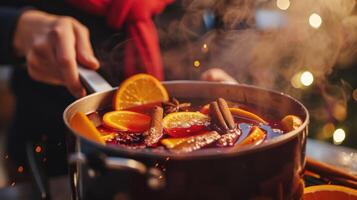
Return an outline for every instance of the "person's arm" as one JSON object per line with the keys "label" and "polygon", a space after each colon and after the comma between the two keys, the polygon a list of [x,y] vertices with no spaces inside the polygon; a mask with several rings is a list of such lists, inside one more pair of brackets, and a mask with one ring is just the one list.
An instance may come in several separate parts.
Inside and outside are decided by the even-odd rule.
{"label": "person's arm", "polygon": [[83,97],[86,93],[79,79],[77,68],[78,64],[91,69],[96,69],[100,66],[98,60],[95,58],[89,37],[89,32],[86,27],[75,19],[70,17],[55,15],[36,10],[27,10],[22,12],[15,9],[0,7],[1,20],[0,27],[0,57],[1,63],[9,63],[14,57],[18,58],[24,58],[26,61],[27,70],[31,78],[38,81],[46,83],[66,86],[69,91],[76,97]]}
{"label": "person's arm", "polygon": [[3,64],[9,64],[15,61],[16,56],[12,46],[13,42],[13,37],[17,22],[23,10],[10,7],[0,7],[0,65]]}

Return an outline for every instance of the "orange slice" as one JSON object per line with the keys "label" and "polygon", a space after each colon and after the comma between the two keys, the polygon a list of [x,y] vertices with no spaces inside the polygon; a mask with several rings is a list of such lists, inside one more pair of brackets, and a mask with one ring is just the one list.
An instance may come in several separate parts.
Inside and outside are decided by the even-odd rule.
{"label": "orange slice", "polygon": [[205,104],[200,110],[201,113],[208,115],[209,114],[209,110],[210,104]]}
{"label": "orange slice", "polygon": [[184,142],[192,138],[193,137],[185,137],[183,138],[170,138],[162,139],[161,142],[166,148],[171,149]]}
{"label": "orange slice", "polygon": [[104,114],[103,119],[104,124],[109,127],[112,128],[122,131],[141,132],[145,131],[149,129],[151,117],[144,114],[139,113],[130,111],[112,111]]}
{"label": "orange slice", "polygon": [[127,79],[122,83],[117,91],[114,96],[113,102],[113,106],[115,110],[121,110],[130,108],[142,105],[156,103],[164,102],[169,100],[168,94],[165,88],[161,83],[161,82],[154,77],[150,75],[146,74],[137,74]]}
{"label": "orange slice", "polygon": [[288,115],[284,117],[281,121],[282,128],[286,131],[291,131],[296,129],[301,126],[303,122],[302,121],[300,118],[294,115]]}
{"label": "orange slice", "polygon": [[263,130],[256,126],[254,126],[251,130],[249,136],[247,137],[240,143],[237,145],[242,146],[252,144],[260,144],[265,139],[266,135],[266,134]]}
{"label": "orange slice", "polygon": [[320,185],[316,186],[311,186],[304,189],[304,193],[303,200],[314,200],[318,199],[325,200],[357,200],[357,190],[355,189],[350,188],[342,186],[332,185]]}
{"label": "orange slice", "polygon": [[238,108],[230,108],[230,110],[232,114],[233,115],[237,115],[237,116],[249,119],[260,122],[261,123],[267,124],[267,122],[263,119],[257,115],[248,111]]}
{"label": "orange slice", "polygon": [[94,125],[90,120],[84,113],[80,112],[78,112],[71,118],[70,123],[70,127],[73,128],[73,129],[84,137],[95,142],[97,142],[101,144],[105,144],[105,143],[100,133]]}
{"label": "orange slice", "polygon": [[192,134],[202,130],[207,126],[210,120],[209,117],[199,112],[175,112],[165,116],[163,120],[163,127],[168,134],[173,137],[184,137]]}

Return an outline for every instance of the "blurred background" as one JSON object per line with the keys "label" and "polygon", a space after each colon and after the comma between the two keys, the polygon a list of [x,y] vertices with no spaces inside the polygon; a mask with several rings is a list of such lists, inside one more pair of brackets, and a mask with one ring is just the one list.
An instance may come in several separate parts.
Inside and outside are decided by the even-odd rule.
{"label": "blurred background", "polygon": [[[236,1],[185,1],[178,1],[166,9],[164,13],[155,19],[158,26],[166,72],[168,79],[197,79],[202,72],[212,67],[221,67],[227,71],[241,83],[252,84],[281,91],[299,99],[306,105],[311,115],[309,137],[338,146],[357,148],[357,9],[355,0],[320,0],[311,2],[307,0],[291,1],[287,0],[255,1],[246,0]],[[7,156],[3,152],[3,142],[15,108],[15,100],[9,88],[9,81],[12,71],[10,66],[0,66],[0,157],[6,162]],[[0,187],[6,186],[6,175],[4,171],[3,162],[0,162]],[[17,172],[21,173],[23,169],[20,165]]]}

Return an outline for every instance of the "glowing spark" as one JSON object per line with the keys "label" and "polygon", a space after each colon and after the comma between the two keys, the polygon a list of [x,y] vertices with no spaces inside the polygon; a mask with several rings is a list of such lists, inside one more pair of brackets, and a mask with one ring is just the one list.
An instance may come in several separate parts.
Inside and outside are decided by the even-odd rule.
{"label": "glowing spark", "polygon": [[207,53],[208,51],[208,45],[205,43],[204,43],[201,48],[201,50],[203,53]]}
{"label": "glowing spark", "polygon": [[322,20],[320,16],[318,14],[314,13],[312,14],[311,14],[309,18],[309,22],[310,26],[311,26],[316,29],[317,29],[321,26],[322,22]]}
{"label": "glowing spark", "polygon": [[336,129],[333,134],[333,140],[334,144],[338,145],[342,143],[345,139],[346,135],[344,130],[340,128],[338,129]]}
{"label": "glowing spark", "polygon": [[15,184],[17,183],[13,182],[11,184],[12,187],[16,185]]}
{"label": "glowing spark", "polygon": [[17,170],[20,174],[21,173],[24,171],[24,167],[23,166],[19,166]]}
{"label": "glowing spark", "polygon": [[36,153],[40,153],[42,150],[41,146],[36,146],[35,151]]}
{"label": "glowing spark", "polygon": [[196,66],[196,68],[200,67],[200,61],[196,60],[195,60],[193,64],[195,68]]}
{"label": "glowing spark", "polygon": [[302,73],[300,77],[300,82],[305,86],[309,86],[313,83],[314,79],[314,78],[311,72],[307,71],[306,71]]}
{"label": "glowing spark", "polygon": [[357,89],[354,89],[352,95],[354,100],[357,101]]}
{"label": "glowing spark", "polygon": [[290,0],[277,0],[276,4],[279,9],[283,10],[287,10],[290,6]]}

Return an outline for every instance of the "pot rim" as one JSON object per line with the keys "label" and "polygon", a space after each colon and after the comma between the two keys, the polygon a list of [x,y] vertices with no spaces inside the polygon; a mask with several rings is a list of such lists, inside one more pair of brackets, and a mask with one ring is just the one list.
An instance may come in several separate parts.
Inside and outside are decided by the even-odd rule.
{"label": "pot rim", "polygon": [[[79,99],[73,102],[67,106],[63,113],[63,118],[64,122],[72,134],[89,143],[99,149],[112,152],[121,155],[135,156],[157,158],[180,160],[202,159],[215,158],[221,158],[232,157],[249,154],[254,152],[266,150],[285,143],[288,142],[298,136],[308,125],[310,118],[309,113],[306,107],[300,102],[296,99],[289,95],[281,92],[252,85],[244,84],[238,84],[238,86],[266,91],[267,92],[272,93],[288,98],[298,104],[303,110],[306,116],[304,121],[302,125],[296,129],[292,131],[288,132],[283,135],[276,137],[272,138],[261,144],[257,146],[250,146],[242,147],[237,151],[223,151],[219,148],[206,149],[203,151],[196,151],[188,153],[184,153],[180,154],[162,150],[156,151],[151,150],[153,149],[132,149],[121,147],[106,146],[93,141],[86,138],[71,128],[69,124],[69,119],[67,118],[67,114],[71,108],[77,104],[77,103],[90,98],[94,98],[94,97],[104,93],[112,92],[118,88],[116,87],[110,90],[94,93]],[[162,83],[166,85],[183,83],[188,84],[200,84],[223,85],[227,85],[231,86],[233,83],[223,83],[202,81],[180,80],[174,81],[163,81]]]}

